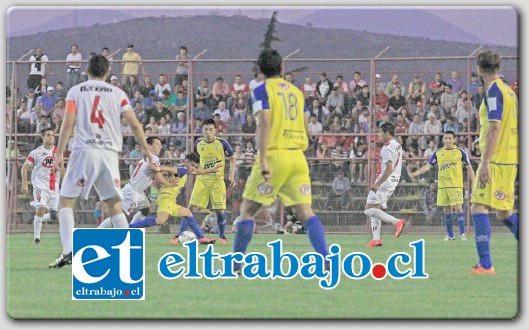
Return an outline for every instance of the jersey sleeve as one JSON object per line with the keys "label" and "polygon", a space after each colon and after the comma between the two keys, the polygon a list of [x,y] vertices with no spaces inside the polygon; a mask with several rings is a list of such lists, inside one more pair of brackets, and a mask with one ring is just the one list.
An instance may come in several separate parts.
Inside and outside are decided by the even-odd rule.
{"label": "jersey sleeve", "polygon": [[222,143],[226,157],[230,157],[233,156],[234,152],[232,147],[231,146],[226,140],[222,139],[220,139],[221,144]]}
{"label": "jersey sleeve", "polygon": [[503,105],[503,93],[499,88],[496,82],[492,84],[492,85],[487,92],[487,95],[485,99],[485,103],[488,111],[488,117],[489,121],[502,121]]}
{"label": "jersey sleeve", "polygon": [[433,165],[437,163],[437,149],[432,155],[429,160],[428,163],[429,164],[433,166]]}
{"label": "jersey sleeve", "polygon": [[153,165],[160,167],[159,166],[161,165],[160,162],[159,158],[157,156],[153,155],[152,156],[152,161]]}
{"label": "jersey sleeve", "polygon": [[253,106],[253,114],[255,115],[261,111],[264,110],[269,110],[270,108],[268,96],[266,89],[266,83],[260,85],[254,89],[252,93],[254,101]]}
{"label": "jersey sleeve", "polygon": [[188,173],[187,169],[184,167],[177,167],[177,175],[178,177],[182,177]]}
{"label": "jersey sleeve", "polygon": [[198,153],[197,148],[197,146],[200,141],[200,139],[197,139],[194,144],[193,151],[197,153]]}
{"label": "jersey sleeve", "polygon": [[381,163],[384,164],[390,162],[392,162],[392,159],[390,150],[387,148],[382,148],[380,156],[381,156]]}
{"label": "jersey sleeve", "polygon": [[122,113],[129,110],[133,110],[128,97],[125,92],[119,89],[115,89],[117,90],[119,94],[120,104],[120,108]]}
{"label": "jersey sleeve", "polygon": [[33,151],[31,151],[26,160],[26,162],[30,163],[31,164],[35,164],[35,152]]}
{"label": "jersey sleeve", "polygon": [[461,149],[459,149],[462,155],[461,161],[462,159],[463,164],[465,167],[470,165],[470,162],[467,154]]}

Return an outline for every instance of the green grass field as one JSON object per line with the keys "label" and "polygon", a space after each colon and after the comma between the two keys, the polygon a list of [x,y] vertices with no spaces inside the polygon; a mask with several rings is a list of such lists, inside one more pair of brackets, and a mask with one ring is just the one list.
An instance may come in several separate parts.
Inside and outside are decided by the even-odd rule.
{"label": "green grass field", "polygon": [[[185,247],[167,244],[172,235],[148,233],[146,237],[146,296],[144,301],[71,301],[71,267],[50,270],[47,266],[61,250],[59,234],[43,234],[41,244],[33,245],[31,234],[7,234],[7,312],[9,317],[16,319],[352,319],[356,320],[385,319],[513,319],[519,311],[519,290],[518,243],[510,234],[493,234],[491,246],[496,275],[470,275],[466,273],[477,260],[473,235],[469,235],[469,241],[444,242],[441,235],[404,235],[397,239],[390,235],[382,236],[384,244],[381,248],[368,248],[364,245],[372,238],[368,235],[327,235],[328,244],[337,243],[342,247],[342,256],[352,252],[365,252],[375,262],[383,262],[395,252],[413,253],[408,243],[425,238],[427,280],[406,279],[397,281],[389,277],[379,281],[370,277],[360,280],[352,280],[344,276],[334,290],[324,290],[319,287],[317,279],[305,280],[298,277],[290,280],[249,280],[242,278],[231,280],[188,280],[182,279],[166,280],[157,273],[157,262],[163,254],[174,251],[185,255]],[[283,249],[299,256],[313,250],[305,235],[256,234],[248,252],[270,253],[265,243],[281,238],[284,244]],[[215,244],[215,251],[221,254],[231,252],[232,246]]]}

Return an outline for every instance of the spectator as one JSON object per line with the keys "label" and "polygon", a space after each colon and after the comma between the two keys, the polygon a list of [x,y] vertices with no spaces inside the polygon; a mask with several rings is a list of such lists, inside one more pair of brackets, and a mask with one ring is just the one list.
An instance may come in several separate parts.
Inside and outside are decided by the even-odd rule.
{"label": "spectator", "polygon": [[451,72],[451,78],[445,82],[453,87],[451,88],[453,93],[457,94],[463,90],[463,82],[460,78],[460,72],[455,70]]}
{"label": "spectator", "polygon": [[355,71],[353,74],[353,78],[349,83],[349,89],[352,98],[356,99],[356,96],[360,93],[363,86],[367,83],[362,79],[362,75],[360,71]]}
{"label": "spectator", "polygon": [[292,72],[288,72],[286,73],[285,74],[284,79],[288,82],[299,88],[299,87],[294,79],[294,74]]}
{"label": "spectator", "polygon": [[64,87],[63,83],[60,81],[58,82],[57,83],[55,89],[55,95],[56,95],[58,99],[62,99],[64,100],[66,99],[67,91]]}
{"label": "spectator", "polygon": [[472,102],[468,100],[467,92],[466,94],[465,90],[461,97],[458,101],[456,111],[452,114],[458,124],[463,124],[463,120],[466,118],[472,122],[476,121],[477,117],[477,110]]}
{"label": "spectator", "polygon": [[62,123],[65,113],[65,100],[61,98],[57,98],[55,106],[52,115],[52,121],[54,128],[54,132],[57,133],[60,131],[60,127]]}
{"label": "spectator", "polygon": [[419,134],[424,132],[424,123],[421,118],[420,114],[416,113],[417,114],[414,114],[412,123],[409,124],[408,131],[409,135],[406,140],[406,146],[408,150],[411,145],[416,147],[420,146],[423,144],[424,136],[415,135],[415,134]]}
{"label": "spectator", "polygon": [[[366,182],[367,174],[367,166],[366,168],[367,161],[366,157],[367,145],[364,143],[355,144],[351,150],[349,158],[351,159],[350,166],[349,165],[351,183],[357,182],[358,183]],[[358,177],[357,181],[354,177]],[[358,173],[358,176],[355,174]]]}
{"label": "spectator", "polygon": [[437,180],[432,180],[427,188],[422,191],[420,202],[421,208],[425,216],[428,223],[431,223],[433,219],[440,217],[442,212],[437,205]]}
{"label": "spectator", "polygon": [[448,111],[453,107],[457,105],[458,94],[453,92],[452,87],[450,84],[446,84],[444,88],[445,90],[440,99],[440,106],[446,111]]}
{"label": "spectator", "polygon": [[256,153],[256,149],[254,147],[253,141],[247,141],[246,144],[246,148],[244,151],[245,158],[245,162],[247,166],[252,166],[254,162]]}
{"label": "spectator", "polygon": [[433,154],[434,154],[437,149],[437,147],[435,143],[435,140],[431,139],[429,141],[429,147],[424,151],[424,155],[423,155],[426,160],[429,160]]}
{"label": "spectator", "polygon": [[41,47],[35,49],[35,54],[29,58],[29,74],[27,80],[27,87],[35,89],[39,85],[41,80],[46,74],[47,62],[49,61],[48,57],[44,53]]}
{"label": "spectator", "polygon": [[156,107],[157,103],[160,99],[156,96],[156,93],[154,89],[150,91],[148,97],[146,98],[144,103],[145,105],[144,107],[146,111],[148,111],[152,110]]}
{"label": "spectator", "polygon": [[[428,120],[425,122],[424,127],[424,133],[429,134],[426,136],[433,136],[435,143],[436,147],[439,146],[439,133],[442,133],[442,126],[440,122],[433,113],[429,113],[428,116]],[[425,150],[427,147],[424,139],[424,143],[421,147],[421,150]]]}
{"label": "spectator", "polygon": [[336,143],[334,148],[331,151],[331,157],[334,161],[331,161],[332,166],[331,166],[333,174],[337,171],[343,170],[345,171],[347,167],[347,161],[346,161],[349,157],[349,151],[345,150],[342,143]]}
{"label": "spectator", "polygon": [[176,99],[174,101],[174,105],[173,110],[177,113],[182,112],[186,112],[188,107],[188,100],[187,95],[182,92],[183,91],[178,91],[176,97]]}
{"label": "spectator", "polygon": [[47,89],[47,93],[42,96],[38,99],[38,103],[42,104],[43,109],[48,117],[51,118],[57,99],[55,95],[54,87],[50,86]]}
{"label": "spectator", "polygon": [[478,87],[482,85],[482,84],[479,80],[478,74],[476,72],[472,72],[470,78],[471,80],[469,86],[469,95],[470,95],[472,100],[473,100],[473,96],[478,93]]}
{"label": "spectator", "polygon": [[129,177],[132,177],[134,171],[140,159],[143,159],[143,154],[141,146],[139,143],[135,143],[134,148],[130,153],[129,156],[131,158],[129,169]]}
{"label": "spectator", "polygon": [[205,79],[202,80],[200,85],[197,89],[195,95],[196,104],[198,105],[198,102],[201,101],[208,107],[211,107],[212,94],[212,90],[210,86],[209,85],[209,80],[205,78]]}
{"label": "spectator", "polygon": [[[149,75],[144,75],[143,79],[143,83],[140,87],[140,91],[144,98],[148,98],[150,94],[150,92],[155,90],[155,85],[153,85],[151,78]],[[156,95],[156,92],[153,94]]]}
{"label": "spectator", "polygon": [[123,90],[124,89],[122,85],[120,83],[119,85],[118,78],[116,76],[112,76],[111,79],[111,80],[110,84],[114,86]]}
{"label": "spectator", "polygon": [[255,144],[255,135],[257,127],[254,116],[252,113],[248,113],[246,117],[246,121],[242,126],[240,131],[244,134],[253,134],[253,136],[242,136],[241,139],[241,144],[247,145],[246,144],[246,142],[251,141]]}
{"label": "spectator", "polygon": [[138,102],[142,105],[142,109],[145,105],[145,99],[139,90],[137,90],[134,94],[130,102],[133,107],[135,106],[136,102]]}
{"label": "spectator", "polygon": [[194,132],[195,135],[202,135],[203,133],[203,120],[201,118],[197,118],[195,121],[194,130],[191,131]]}
{"label": "spectator", "polygon": [[339,170],[338,175],[334,179],[331,185],[332,189],[332,194],[330,200],[332,202],[334,210],[341,210],[349,208],[350,201],[349,194],[351,190],[351,185],[350,180],[343,174],[345,174],[343,170]]}
{"label": "spectator", "polygon": [[217,218],[215,210],[209,210],[209,213],[207,214],[202,222],[201,228],[201,232],[204,234],[217,234],[219,233],[219,229],[217,223]]}
{"label": "spectator", "polygon": [[309,109],[309,112],[317,117],[318,121],[319,122],[323,124],[325,127],[328,123],[327,122],[329,118],[330,113],[328,109],[324,106],[322,106],[320,102],[318,98],[314,99],[313,98],[312,105]]}
{"label": "spectator", "polygon": [[254,79],[250,81],[249,86],[250,93],[257,87],[262,84],[264,83],[265,79],[264,75],[261,73],[257,73],[254,75]]}
{"label": "spectator", "polygon": [[235,180],[237,181],[240,179],[246,180],[249,174],[249,168],[246,164],[245,158],[245,154],[240,143],[234,143],[234,153],[233,157],[237,160],[236,161]]}
{"label": "spectator", "polygon": [[387,85],[386,83],[382,81],[382,77],[379,73],[375,74],[375,86],[376,90],[381,89],[385,92]]}
{"label": "spectator", "polygon": [[[408,124],[412,123],[413,117],[409,112],[407,107],[403,107],[400,114],[403,116],[404,121]],[[425,111],[421,108],[421,109],[423,112]]]}
{"label": "spectator", "polygon": [[347,83],[343,81],[343,75],[337,75],[336,78],[336,80],[333,86],[338,88],[338,92],[343,96],[344,100],[344,102],[346,101],[349,95],[349,87]]}
{"label": "spectator", "polygon": [[401,113],[397,115],[397,116],[395,124],[395,137],[401,146],[405,149],[404,137],[403,136],[408,133],[409,128],[409,124],[406,122],[402,113]]}
{"label": "spectator", "polygon": [[365,84],[361,87],[361,91],[356,95],[356,98],[357,102],[360,101],[362,106],[366,106],[371,107],[371,100],[370,96],[369,87],[367,84]]}
{"label": "spectator", "polygon": [[401,91],[401,94],[404,98],[404,92],[403,87],[398,74],[393,74],[391,80],[387,83],[386,88],[386,94],[391,98],[395,93],[395,91],[398,87]]}
{"label": "spectator", "polygon": [[171,133],[171,126],[168,122],[167,118],[166,117],[162,117],[159,119],[159,123],[157,129],[158,138],[164,147],[164,149],[166,148],[169,141],[168,142],[168,138]]}
{"label": "spectator", "polygon": [[212,108],[214,108],[218,107],[219,103],[219,102],[223,101],[226,102],[228,97],[230,94],[230,89],[228,84],[226,84],[221,76],[220,76],[216,78],[216,82],[213,84],[212,91]]}
{"label": "spectator", "polygon": [[198,100],[195,108],[193,112],[193,115],[195,119],[199,118],[203,121],[207,119],[211,119],[213,115],[213,113],[210,108],[206,105],[204,100]]}
{"label": "spectator", "polygon": [[[518,98],[519,96],[519,81],[517,78],[515,81],[514,79],[510,86],[513,91],[514,91]],[[476,103],[477,106],[482,105],[477,103]]]}
{"label": "spectator", "polygon": [[286,219],[287,221],[283,228],[283,231],[279,231],[278,233],[293,234],[305,234],[306,230],[304,226],[303,227],[303,222],[297,216],[295,212],[295,209],[291,207],[287,208],[286,207],[285,213]]}
{"label": "spectator", "polygon": [[69,90],[73,86],[80,82],[80,70],[82,58],[82,54],[79,51],[79,46],[74,43],[71,47],[71,53],[67,55],[65,64],[67,67],[67,83],[66,88]]}
{"label": "spectator", "polygon": [[145,126],[146,130],[147,128],[151,130],[151,134],[157,135],[158,133],[158,126],[156,118],[151,116],[149,119],[149,123]]}
{"label": "spectator", "polygon": [[215,123],[215,126],[217,130],[219,135],[228,133],[229,129],[228,130],[228,125],[223,121],[220,118],[220,114],[218,113],[214,113],[213,115],[213,119]]}
{"label": "spectator", "polygon": [[460,130],[460,126],[459,124],[455,122],[454,117],[450,116],[446,117],[447,121],[444,125],[443,128],[443,132],[450,131],[451,131],[457,134]]}
{"label": "spectator", "polygon": [[479,108],[481,106],[482,102],[485,97],[485,90],[483,85],[479,85],[477,89],[477,93],[473,95],[472,100],[476,106],[477,107]]}
{"label": "spectator", "polygon": [[162,98],[164,96],[163,92],[166,91],[168,91],[170,95],[172,92],[171,86],[167,80],[165,74],[163,74],[163,73],[159,75],[157,84],[155,86],[156,95],[160,98]]}
{"label": "spectator", "polygon": [[249,105],[246,97],[243,91],[238,91],[237,96],[234,102],[232,110],[233,114],[233,118],[231,130],[235,132],[240,132],[243,124],[246,122],[246,117],[249,111],[248,110]]}
{"label": "spectator", "polygon": [[[403,156],[403,166],[407,170],[402,172],[406,172],[403,182],[405,182],[409,180],[412,181],[416,181],[416,178],[411,179],[411,173],[412,173],[422,167],[421,161],[417,158],[421,158],[420,157],[418,150],[415,146],[409,146],[409,150],[408,151],[404,151]],[[421,181],[423,180],[422,178]]]}
{"label": "spectator", "polygon": [[417,105],[420,101],[421,107],[426,101],[426,83],[422,80],[420,75],[418,73],[410,83],[409,82],[407,100],[409,105]]}
{"label": "spectator", "polygon": [[238,97],[238,92],[241,91],[243,92],[245,96],[249,95],[249,88],[246,83],[243,82],[242,77],[240,74],[236,74],[234,82],[231,86],[230,90],[230,94],[227,100],[227,105],[228,109],[232,109],[234,102],[239,96]]}
{"label": "spectator", "polygon": [[166,90],[163,90],[161,100],[164,108],[168,109],[172,113],[175,109],[176,98],[174,94],[173,96],[170,91]]}
{"label": "spectator", "polygon": [[333,86],[332,91],[327,100],[326,105],[327,109],[331,112],[334,112],[341,115],[346,113],[345,112],[345,104],[344,97],[339,91],[339,87],[335,86]]}
{"label": "spectator", "polygon": [[380,88],[382,87],[377,87],[375,98],[375,105],[380,105],[383,109],[387,110],[388,108],[389,102],[389,98],[385,93],[384,89]]}
{"label": "spectator", "polygon": [[133,150],[135,143],[134,137],[132,135],[132,130],[125,119],[122,116],[120,123],[120,129],[122,137],[123,145],[124,148],[126,153],[130,153],[131,150]]}
{"label": "spectator", "polygon": [[176,55],[176,72],[174,80],[175,89],[176,91],[176,86],[181,85],[183,80],[188,78],[188,72],[189,60],[191,59],[188,54],[188,50],[186,46],[180,46],[178,55]]}
{"label": "spectator", "polygon": [[35,89],[31,88],[27,90],[27,95],[26,95],[21,99],[24,100],[26,102],[28,109],[32,110],[35,107],[36,101]]}
{"label": "spectator", "polygon": [[316,98],[317,97],[316,88],[316,83],[313,82],[311,77],[306,77],[304,81],[304,83],[301,87],[301,91],[305,93],[303,94],[307,93],[308,96],[312,98]]}
{"label": "spectator", "polygon": [[320,80],[316,85],[316,94],[321,104],[326,104],[328,98],[331,93],[332,86],[333,86],[332,82],[328,79],[326,74],[327,73],[323,72],[320,75]]}
{"label": "spectator", "polygon": [[229,109],[226,108],[226,103],[225,101],[221,101],[218,103],[218,107],[214,112],[214,114],[219,114],[220,116],[220,120],[221,120],[226,123],[227,126],[229,127],[231,120],[231,115]]}
{"label": "spectator", "polygon": [[33,106],[37,103],[39,98],[47,93],[48,85],[47,80],[45,77],[41,79],[40,83],[35,89],[34,101]]}
{"label": "spectator", "polygon": [[318,121],[316,115],[311,114],[310,117],[308,126],[309,144],[310,153],[311,157],[315,155],[318,142],[319,136],[323,131],[323,127],[321,123],[319,122]]}
{"label": "spectator", "polygon": [[134,97],[136,92],[140,92],[140,86],[137,80],[137,76],[131,75],[128,80],[126,84],[124,85],[123,89],[129,98],[130,100]]}
{"label": "spectator", "polygon": [[171,133],[181,135],[179,136],[171,137],[170,141],[179,147],[185,147],[186,136],[188,128],[188,125],[185,114],[184,112],[179,112],[177,115],[177,119],[173,124],[170,130]]}
{"label": "spectator", "polygon": [[144,123],[146,119],[146,113],[141,101],[140,100],[136,100],[133,105],[134,105],[134,110],[136,117],[140,123]]}
{"label": "spectator", "polygon": [[134,44],[127,44],[127,52],[123,55],[122,60],[122,66],[121,70],[122,76],[122,85],[125,85],[129,79],[129,75],[135,75],[137,79],[139,73],[139,69],[141,66],[142,74],[145,75],[145,71],[141,55],[134,50]]}
{"label": "spectator", "polygon": [[365,131],[363,132],[369,132],[369,124],[370,116],[369,111],[367,107],[362,107],[361,114],[359,117],[358,122],[358,129],[361,130],[361,129]]}
{"label": "spectator", "polygon": [[394,90],[394,95],[389,98],[388,107],[388,115],[392,118],[396,117],[396,115],[402,111],[402,108],[407,106],[407,103],[405,98],[402,94],[401,88],[397,86]]}
{"label": "spectator", "polygon": [[[113,60],[113,56],[120,52],[121,50],[121,48],[117,50],[113,53],[110,53],[110,51],[108,47],[103,47],[102,50],[102,55],[106,57],[109,61],[109,62],[112,66]],[[112,71],[112,67],[110,65],[109,69],[110,75],[113,75]],[[107,82],[109,82],[108,80]]]}
{"label": "spectator", "polygon": [[166,158],[170,160],[178,160],[180,157],[180,153],[176,146],[174,142],[170,142],[168,146],[168,149],[164,152],[163,157],[164,158]]}
{"label": "spectator", "polygon": [[445,89],[446,81],[445,83],[442,79],[442,75],[439,71],[435,74],[435,78],[433,82],[431,83],[429,88],[430,92],[430,98],[429,103],[431,104],[435,104],[439,105],[440,103],[441,95],[444,93]]}

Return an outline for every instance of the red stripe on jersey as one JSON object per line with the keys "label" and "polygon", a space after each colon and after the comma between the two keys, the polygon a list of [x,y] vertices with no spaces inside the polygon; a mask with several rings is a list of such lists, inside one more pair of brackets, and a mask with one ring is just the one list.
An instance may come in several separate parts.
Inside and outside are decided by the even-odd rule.
{"label": "red stripe on jersey", "polygon": [[[50,190],[55,190],[56,177],[54,169],[52,168],[50,171],[50,179],[49,177],[50,183]],[[52,157],[55,159],[57,151],[57,146],[54,146],[52,150]]]}
{"label": "red stripe on jersey", "polygon": [[32,156],[28,156],[27,160],[29,160],[27,161],[33,164],[35,163],[35,161],[33,157]]}
{"label": "red stripe on jersey", "polygon": [[121,107],[128,105],[130,105],[129,101],[125,99],[123,99],[121,103]]}
{"label": "red stripe on jersey", "polygon": [[65,111],[67,112],[71,112],[75,113],[76,111],[76,106],[75,101],[69,100],[65,102],[67,103],[66,104]]}

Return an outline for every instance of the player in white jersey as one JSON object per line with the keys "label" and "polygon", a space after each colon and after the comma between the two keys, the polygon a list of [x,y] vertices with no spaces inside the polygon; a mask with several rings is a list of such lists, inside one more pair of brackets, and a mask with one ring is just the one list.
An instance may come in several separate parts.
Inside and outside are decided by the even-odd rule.
{"label": "player in white jersey", "polygon": [[[175,174],[177,170],[173,167],[169,167],[161,166],[158,156],[161,151],[162,147],[161,141],[156,137],[149,137],[146,142],[149,146],[149,150],[153,156],[151,163],[143,159],[139,161],[133,173],[129,182],[122,188],[123,198],[121,202],[121,208],[128,217],[134,210],[139,210],[131,220],[131,224],[143,220],[150,212],[150,203],[145,193],[146,189],[151,186],[153,179],[167,187],[172,187],[177,185],[177,183],[172,183],[165,179],[161,172],[169,172]],[[110,218],[106,218],[97,228],[113,228],[112,223]]]}
{"label": "player in white jersey", "polygon": [[151,163],[152,155],[148,148],[143,129],[137,119],[127,96],[124,91],[105,82],[109,74],[109,61],[102,55],[96,54],[90,57],[86,71],[89,77],[88,81],[78,84],[69,89],[66,99],[66,106],[64,118],[61,127],[56,158],[54,166],[56,170],[64,168],[63,154],[73,130],[73,150],[69,159],[67,169],[60,192],[59,205],[59,228],[63,250],[57,259],[51,263],[49,267],[60,267],[71,263],[72,253],[72,231],[75,222],[73,208],[78,197],[87,199],[92,187],[94,187],[108,214],[110,214],[113,226],[117,228],[128,228],[127,219],[120,206],[120,201],[123,197],[121,190],[118,156],[118,152],[122,151],[121,123],[120,119],[121,115],[131,128],[137,142],[141,144],[144,154]]}
{"label": "player in white jersey", "polygon": [[[32,168],[31,176],[31,180],[33,188],[33,194],[34,200],[30,204],[36,208],[36,213],[34,217],[34,243],[40,243],[40,235],[42,227],[42,222],[51,219],[56,220],[59,202],[59,191],[60,173],[54,170],[53,165],[57,148],[54,144],[55,140],[54,130],[51,128],[41,130],[43,145],[31,151],[23,165],[21,171],[22,180],[21,191],[22,194],[27,194],[28,190],[27,171]],[[49,213],[45,212],[49,209]]]}
{"label": "player in white jersey", "polygon": [[388,222],[395,225],[397,239],[401,234],[405,223],[404,219],[398,219],[384,212],[381,208],[388,200],[396,188],[400,179],[402,164],[402,147],[394,138],[394,132],[395,128],[393,124],[389,122],[381,122],[379,125],[379,136],[384,144],[380,153],[380,158],[378,163],[375,183],[371,187],[367,200],[364,213],[371,218],[371,226],[373,238],[367,246],[370,247],[381,246],[382,242],[380,236],[381,225],[382,221]]}

